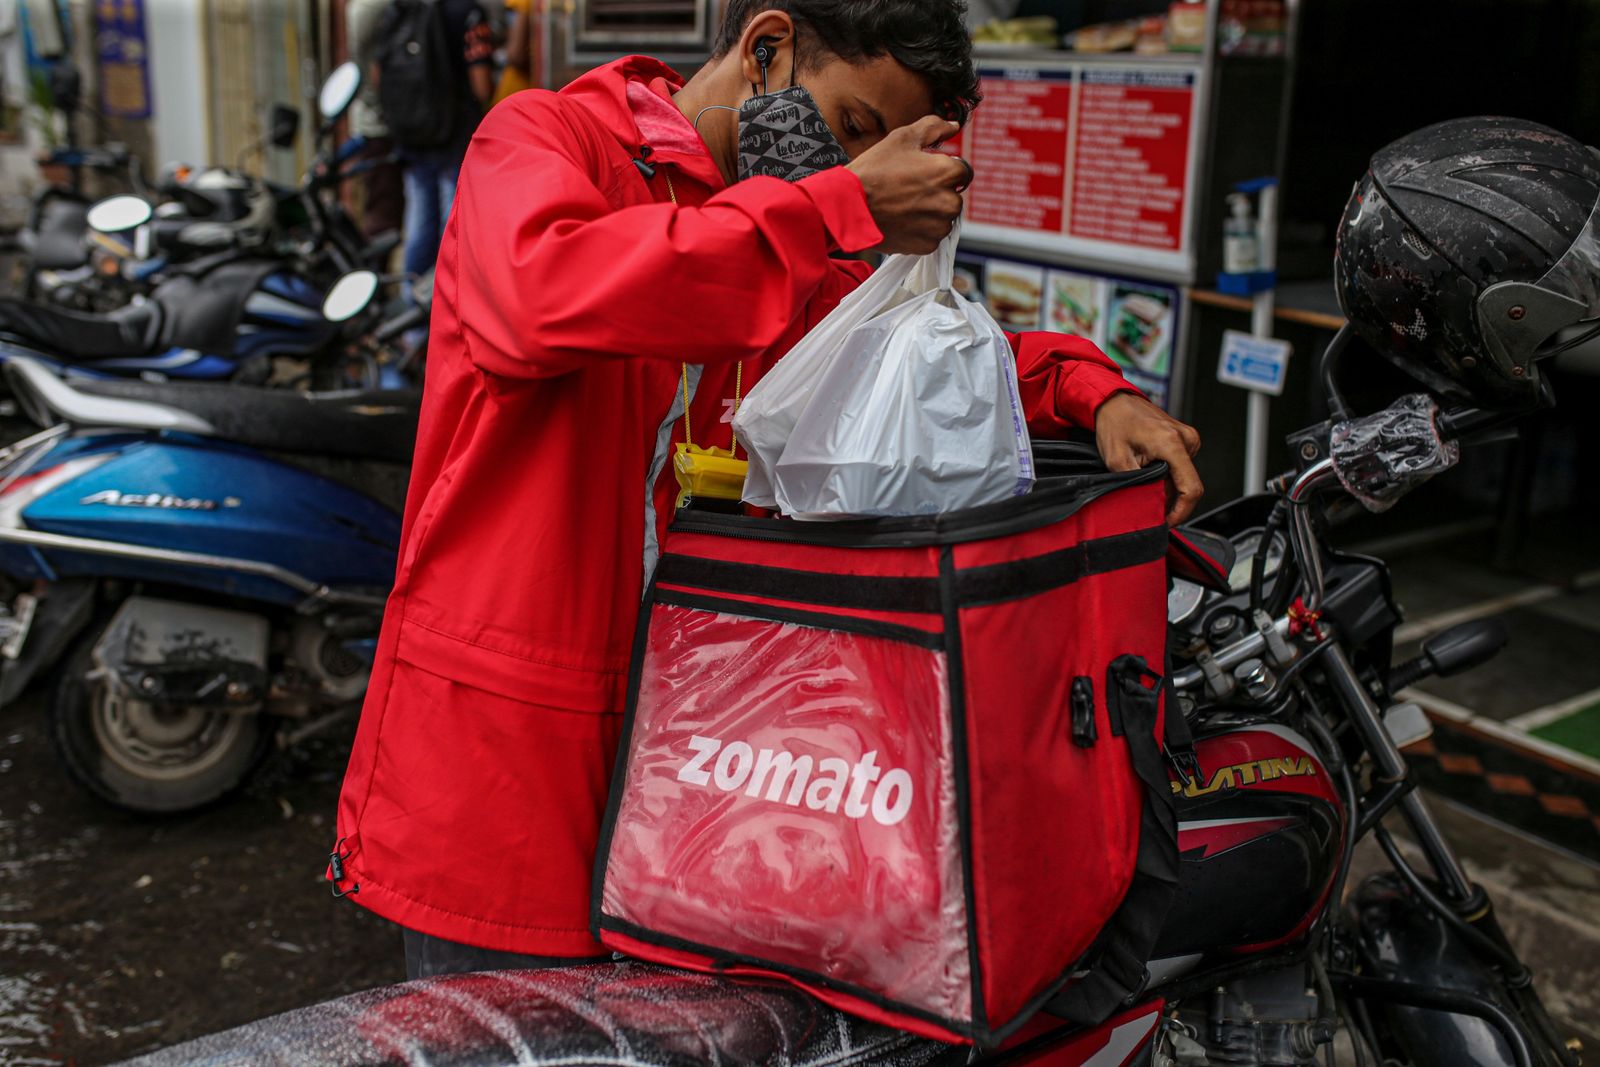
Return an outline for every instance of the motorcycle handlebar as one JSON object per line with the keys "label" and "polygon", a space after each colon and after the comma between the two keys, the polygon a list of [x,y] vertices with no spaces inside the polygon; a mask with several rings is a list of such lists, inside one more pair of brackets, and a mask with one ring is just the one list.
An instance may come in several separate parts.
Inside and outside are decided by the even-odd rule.
{"label": "motorcycle handlebar", "polygon": [[382,343],[395,339],[411,329],[428,325],[430,309],[418,306],[410,309],[379,327],[373,334],[375,340]]}

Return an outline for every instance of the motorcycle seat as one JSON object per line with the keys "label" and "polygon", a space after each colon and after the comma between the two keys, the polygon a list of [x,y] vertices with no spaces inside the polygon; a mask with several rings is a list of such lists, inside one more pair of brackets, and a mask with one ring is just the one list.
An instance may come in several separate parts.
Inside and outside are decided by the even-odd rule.
{"label": "motorcycle seat", "polygon": [[266,450],[409,464],[414,444],[421,395],[413,391],[382,391],[311,394],[227,384],[150,382],[118,379],[66,381],[43,365],[29,358],[13,357],[5,369],[21,403],[37,421],[47,424],[61,420],[75,425],[153,431],[177,431],[218,438]]}
{"label": "motorcycle seat", "polygon": [[67,362],[87,362],[100,359],[137,358],[151,354],[158,347],[163,319],[162,308],[153,302],[137,302],[104,314],[81,313],[9,298],[0,298],[0,334],[9,335],[54,358]]}
{"label": "motorcycle seat", "polygon": [[831,1067],[868,1063],[901,1067],[954,1067],[967,1064],[972,1049],[939,1043],[848,1016],[781,983],[692,974],[635,962],[613,962],[562,969],[449,975],[376,989],[269,1018],[163,1050],[139,1061],[147,1067],[193,1067],[221,1062],[318,1063],[333,1067],[396,1062],[394,1049],[406,1049],[409,1062],[552,1065],[582,1063],[656,1065],[731,1063]]}
{"label": "motorcycle seat", "polygon": [[421,393],[399,390],[312,394],[228,384],[160,382],[109,379],[74,382],[71,387],[87,396],[166,407],[185,412],[209,424],[211,436],[267,450],[410,464],[413,454]]}

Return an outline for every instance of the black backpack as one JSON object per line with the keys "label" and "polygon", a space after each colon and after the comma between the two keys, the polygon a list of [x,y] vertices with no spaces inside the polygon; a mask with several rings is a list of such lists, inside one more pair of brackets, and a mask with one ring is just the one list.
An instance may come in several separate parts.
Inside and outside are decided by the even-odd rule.
{"label": "black backpack", "polygon": [[416,149],[434,149],[448,147],[461,131],[465,88],[456,58],[464,47],[462,41],[452,41],[440,0],[393,0],[379,27],[375,55],[379,69],[378,102],[390,134],[401,146]]}

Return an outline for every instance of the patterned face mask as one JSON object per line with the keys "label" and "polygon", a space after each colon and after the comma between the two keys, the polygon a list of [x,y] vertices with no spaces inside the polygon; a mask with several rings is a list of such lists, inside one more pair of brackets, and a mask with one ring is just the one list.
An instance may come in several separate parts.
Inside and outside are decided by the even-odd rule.
{"label": "patterned face mask", "polygon": [[803,86],[793,86],[778,92],[750,97],[739,109],[739,139],[738,180],[760,175],[795,181],[824,170],[847,164],[850,158],[834,135],[811,94]]}

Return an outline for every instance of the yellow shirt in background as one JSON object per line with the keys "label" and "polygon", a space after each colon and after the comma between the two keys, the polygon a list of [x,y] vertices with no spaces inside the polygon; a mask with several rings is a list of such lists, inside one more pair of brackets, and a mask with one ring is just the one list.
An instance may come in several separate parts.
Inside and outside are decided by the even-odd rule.
{"label": "yellow shirt in background", "polygon": [[[508,65],[501,74],[492,102],[497,103],[516,92],[533,87],[528,71]],[[519,19],[536,17],[533,0],[505,0],[505,9]],[[537,40],[530,36],[529,43],[529,66],[532,67],[533,57],[538,46]]]}

